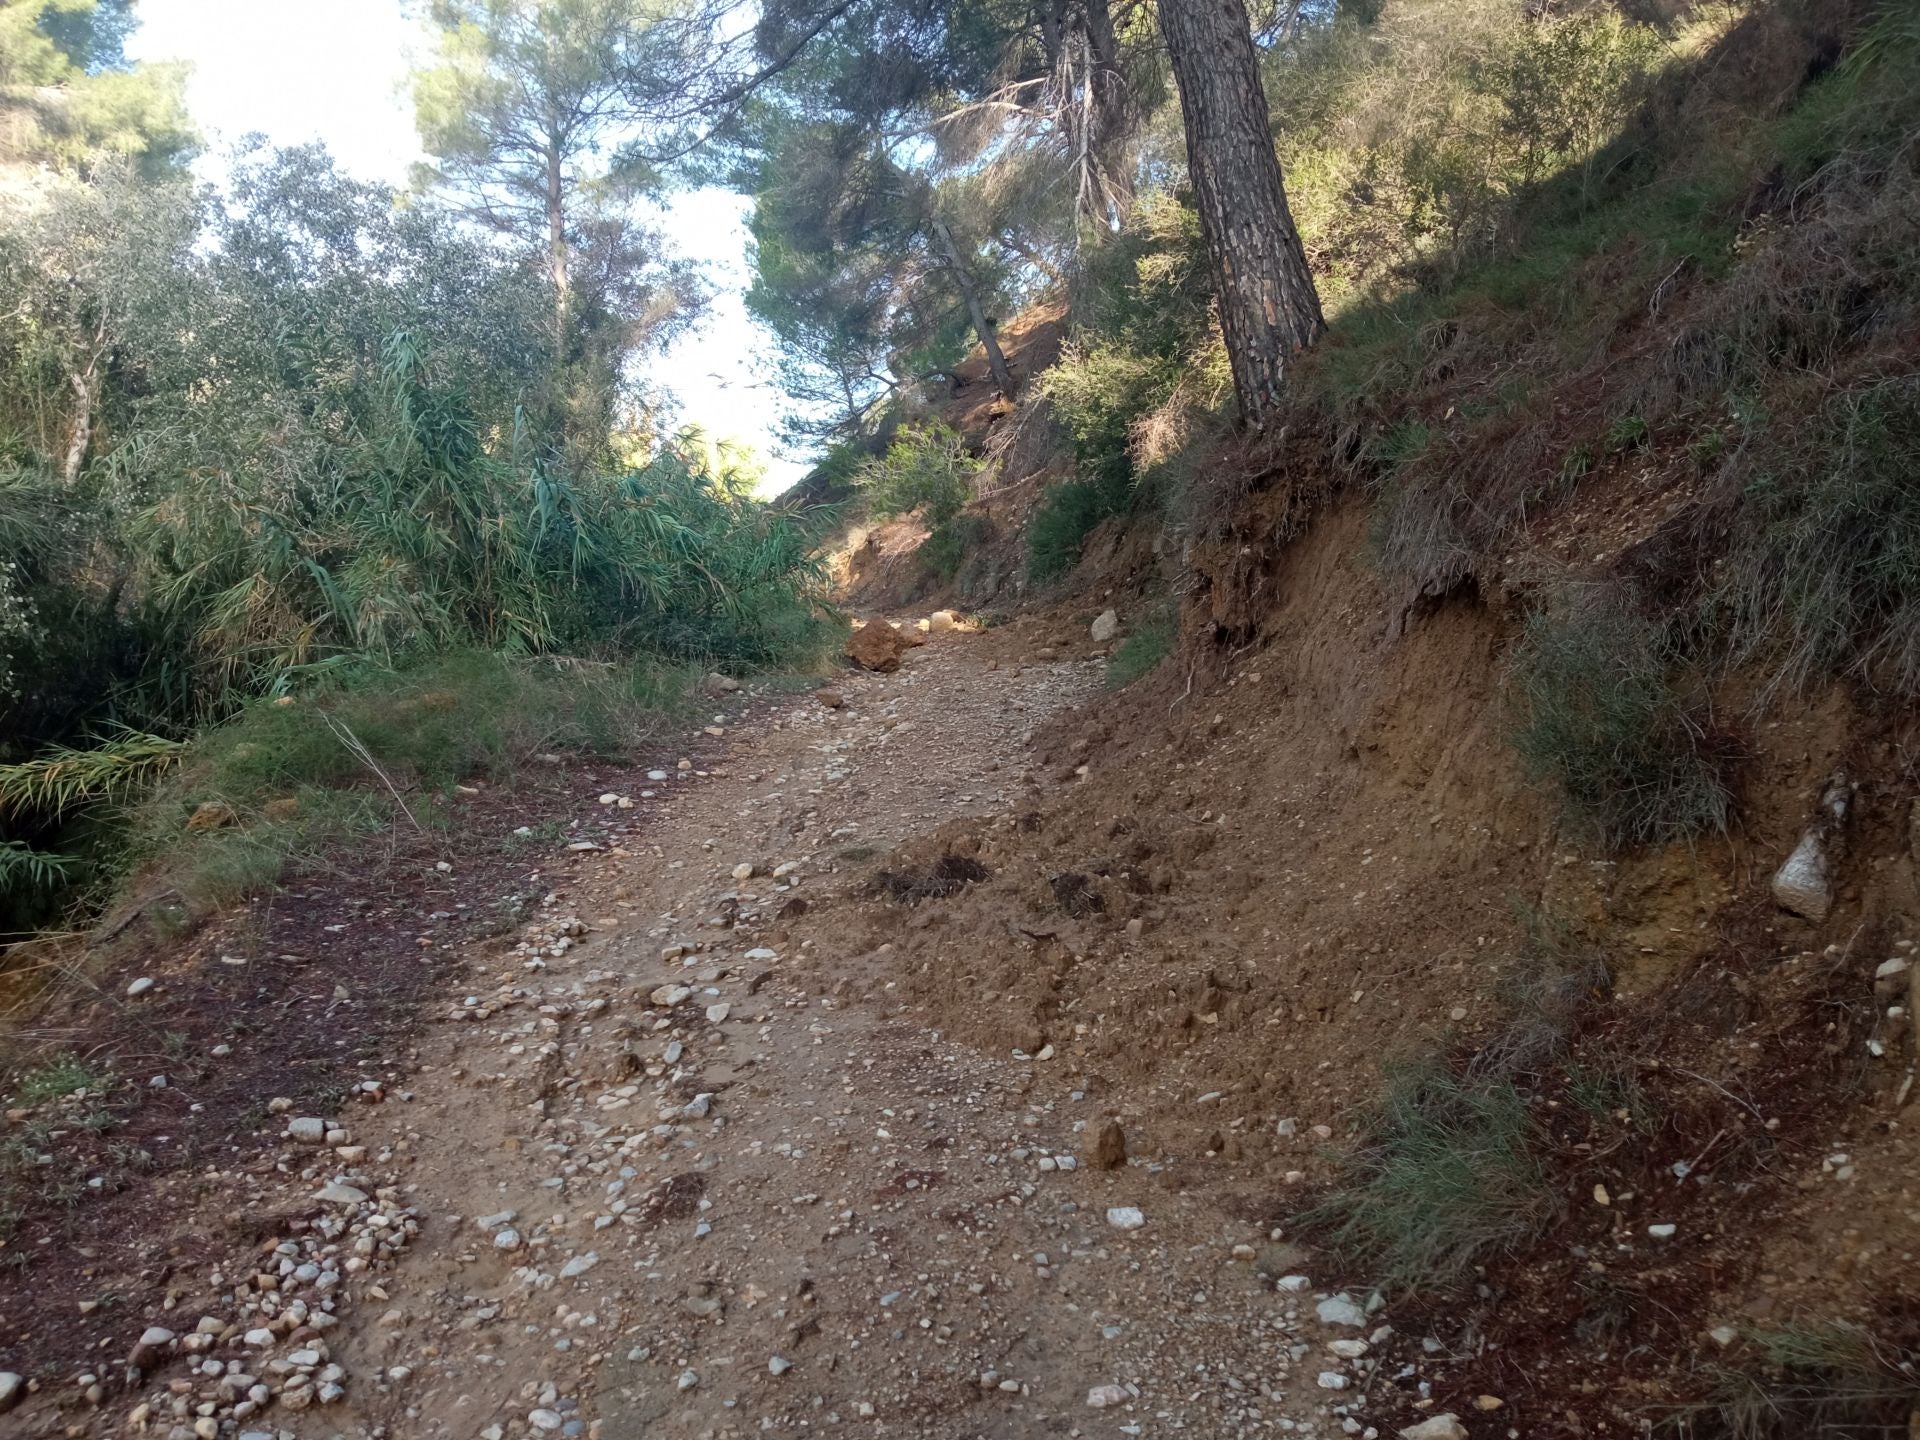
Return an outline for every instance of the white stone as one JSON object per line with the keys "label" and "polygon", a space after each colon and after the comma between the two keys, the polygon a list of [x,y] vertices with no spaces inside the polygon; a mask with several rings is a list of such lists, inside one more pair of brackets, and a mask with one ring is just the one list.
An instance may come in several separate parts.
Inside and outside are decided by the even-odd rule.
{"label": "white stone", "polygon": [[1131,1397],[1125,1388],[1116,1384],[1102,1384],[1090,1388],[1087,1393],[1086,1404],[1089,1408],[1103,1409],[1125,1404]]}
{"label": "white stone", "polygon": [[1344,1293],[1318,1302],[1316,1309],[1317,1318],[1324,1324],[1345,1326],[1353,1328],[1365,1328],[1366,1316],[1364,1310]]}
{"label": "white stone", "polygon": [[128,997],[137,997],[147,994],[155,988],[155,981],[149,977],[140,977],[131,982],[127,987],[125,992]]}
{"label": "white stone", "polygon": [[1825,849],[1817,833],[1806,833],[1774,875],[1771,888],[1774,899],[1784,910],[1814,921],[1824,920],[1831,907],[1832,899]]}
{"label": "white stone", "polygon": [[1143,1227],[1146,1222],[1143,1211],[1137,1207],[1119,1206],[1106,1209],[1106,1220],[1111,1227],[1125,1231],[1136,1230]]}
{"label": "white stone", "polygon": [[1430,1418],[1410,1427],[1403,1428],[1398,1432],[1402,1440],[1468,1440],[1468,1431],[1454,1413],[1448,1412]]}
{"label": "white stone", "polygon": [[1119,618],[1116,610],[1109,608],[1101,613],[1091,624],[1089,634],[1094,643],[1105,643],[1113,639],[1119,629]]}

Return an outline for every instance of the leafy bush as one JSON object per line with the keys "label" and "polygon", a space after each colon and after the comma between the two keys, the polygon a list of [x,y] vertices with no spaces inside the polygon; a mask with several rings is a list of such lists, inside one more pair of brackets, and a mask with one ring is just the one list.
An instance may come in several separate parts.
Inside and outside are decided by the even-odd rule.
{"label": "leafy bush", "polygon": [[1316,265],[1330,316],[1410,279],[1428,285],[1450,281],[1466,266],[1510,244],[1544,180],[1562,174],[1581,199],[1591,198],[1620,161],[1610,148],[1672,52],[1660,31],[1599,7],[1534,23],[1509,5],[1415,0],[1372,20],[1347,7],[1296,46],[1271,49],[1269,86],[1294,215]]}
{"label": "leafy bush", "polygon": [[1901,375],[1833,396],[1793,435],[1771,425],[1756,442],[1747,468],[1756,472],[1741,498],[1723,581],[1712,598],[1713,613],[1725,620],[1735,660],[1766,657],[1778,686],[1796,689],[1824,675],[1850,672],[1879,677],[1907,696],[1920,693],[1920,486],[1920,379]]}
{"label": "leafy bush", "polygon": [[962,437],[951,428],[938,423],[904,427],[881,456],[868,458],[854,470],[853,481],[866,495],[869,512],[881,520],[917,511],[930,529],[937,529],[956,517],[970,498],[980,464],[968,450]]}
{"label": "leafy bush", "polygon": [[1676,664],[1663,630],[1607,596],[1570,597],[1531,617],[1511,670],[1521,714],[1512,741],[1533,776],[1556,784],[1570,813],[1594,826],[1608,844],[1659,843],[1726,827],[1731,800],[1722,765],[1706,742],[1706,731],[1675,681]]}
{"label": "leafy bush", "polygon": [[1553,1193],[1532,1148],[1536,1128],[1524,1099],[1509,1081],[1472,1081],[1434,1065],[1391,1070],[1386,1095],[1363,1120],[1366,1141],[1347,1161],[1335,1191],[1305,1216],[1309,1224],[1326,1227],[1332,1243],[1374,1268],[1382,1283],[1422,1290],[1454,1284],[1481,1263],[1536,1236],[1552,1215]]}

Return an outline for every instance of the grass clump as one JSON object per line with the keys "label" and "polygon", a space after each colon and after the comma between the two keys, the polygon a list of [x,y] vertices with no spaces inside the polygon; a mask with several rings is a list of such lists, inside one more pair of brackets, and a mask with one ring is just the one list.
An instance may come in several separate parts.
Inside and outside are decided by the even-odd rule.
{"label": "grass clump", "polygon": [[1564,1061],[1585,1009],[1612,989],[1612,972],[1602,952],[1564,918],[1543,910],[1523,909],[1519,916],[1526,942],[1497,987],[1505,1015],[1500,1031],[1476,1055],[1471,1070],[1477,1075],[1492,1078],[1539,1076],[1556,1060]]}
{"label": "grass clump", "polygon": [[1570,815],[1596,828],[1607,844],[1663,843],[1708,830],[1725,830],[1732,800],[1721,762],[1706,741],[1708,732],[1676,680],[1677,663],[1663,630],[1610,597],[1569,597],[1531,617],[1511,672],[1520,715],[1511,739],[1531,775],[1557,786]]}
{"label": "grass clump", "polygon": [[[697,668],[514,659],[484,652],[462,652],[400,671],[343,670],[301,696],[256,701],[194,742],[176,774],[139,805],[133,818],[133,855],[158,866],[192,909],[205,910],[275,885],[290,860],[316,859],[332,846],[404,825],[426,829],[442,823],[437,799],[461,780],[505,778],[530,755],[549,752],[617,756],[690,697]],[[212,816],[216,823],[195,827],[193,816]]]}
{"label": "grass clump", "polygon": [[1920,487],[1920,377],[1891,377],[1825,401],[1799,441],[1766,445],[1741,498],[1725,578],[1713,599],[1726,622],[1735,659],[1766,658],[1777,688],[1798,689],[1827,674],[1857,673],[1909,695],[1920,693]]}
{"label": "grass clump", "polygon": [[1910,1432],[1911,1418],[1920,1407],[1920,1354],[1857,1325],[1825,1321],[1750,1332],[1742,1337],[1753,1352],[1746,1366],[1719,1369],[1711,1398],[1671,1416],[1663,1429],[1686,1440],[1858,1440]]}
{"label": "grass clump", "polygon": [[1363,1121],[1368,1140],[1347,1159],[1336,1190],[1305,1217],[1312,1224],[1325,1227],[1333,1244],[1373,1267],[1382,1283],[1418,1291],[1447,1286],[1464,1278],[1474,1267],[1535,1237],[1550,1217],[1553,1203],[1545,1174],[1533,1151],[1535,1125],[1523,1095],[1510,1081],[1468,1078],[1435,1063],[1401,1068],[1389,1072],[1387,1093]]}
{"label": "grass clump", "polygon": [[1164,602],[1151,608],[1125,638],[1109,660],[1105,677],[1106,687],[1111,690],[1122,689],[1154,670],[1173,650],[1178,638],[1178,612],[1171,602]]}

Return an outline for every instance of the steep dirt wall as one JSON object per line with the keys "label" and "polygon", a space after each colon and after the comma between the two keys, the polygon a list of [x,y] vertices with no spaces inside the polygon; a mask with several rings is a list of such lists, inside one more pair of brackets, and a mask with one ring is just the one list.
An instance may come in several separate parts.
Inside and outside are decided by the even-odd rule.
{"label": "steep dirt wall", "polygon": [[[1542,1351],[1536,1375],[1502,1377],[1502,1391],[1590,1386],[1607,1364],[1578,1338],[1606,1305],[1642,1316],[1660,1345],[1619,1363],[1646,1395],[1680,1393],[1691,1347],[1722,1321],[1799,1313],[1871,1316],[1886,1300],[1886,1275],[1857,1258],[1920,1243],[1908,1188],[1920,1170],[1894,1115],[1913,1063],[1912,1034],[1874,998],[1874,969],[1919,933],[1913,812],[1920,733],[1914,715],[1841,687],[1761,711],[1739,683],[1717,696],[1715,721],[1736,747],[1739,814],[1730,836],[1608,855],[1562,816],[1553,795],[1525,775],[1509,743],[1505,677],[1519,612],[1468,587],[1413,607],[1370,561],[1365,505],[1348,499],[1271,554],[1241,556],[1236,628],[1218,631],[1193,607],[1184,646],[1148,678],[1040,734],[1042,780],[1011,817],[955,822],[883,862],[898,874],[958,853],[983,865],[988,877],[956,894],[905,905],[872,896],[834,912],[820,940],[825,958],[887,947],[899,997],[915,1015],[986,1050],[1050,1056],[1035,1072],[1034,1105],[1068,1088],[1101,1100],[1143,1153],[1168,1157],[1167,1184],[1220,1186],[1284,1231],[1329,1182],[1392,1063],[1431,1058],[1469,1067],[1489,1046],[1513,1044],[1516,988],[1531,971],[1529,928],[1545,921],[1601,954],[1612,977],[1582,998],[1578,1063],[1623,1073],[1645,1098],[1644,1115],[1554,1128],[1555,1228],[1538,1248],[1502,1265],[1491,1310],[1456,1313]],[[1767,885],[1836,768],[1858,782],[1831,915],[1817,925],[1776,908]],[[1091,606],[1071,618],[1027,616],[988,637],[1012,666],[1052,664],[1070,622],[1083,648]],[[1837,1150],[1870,1157],[1879,1183],[1836,1208],[1825,1196]],[[1683,1254],[1641,1253],[1631,1227],[1677,1218],[1699,1242]],[[1587,1302],[1582,1256],[1598,1244],[1622,1252],[1603,1301]],[[1592,1413],[1630,1414],[1626,1391],[1591,1402]],[[1706,1153],[1701,1190],[1674,1189]],[[1526,1433],[1637,1433],[1624,1427]]]}

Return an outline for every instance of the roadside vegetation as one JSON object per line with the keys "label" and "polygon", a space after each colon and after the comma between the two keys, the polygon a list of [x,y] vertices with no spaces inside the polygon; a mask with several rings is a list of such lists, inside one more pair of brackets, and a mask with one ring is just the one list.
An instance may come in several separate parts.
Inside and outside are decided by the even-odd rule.
{"label": "roadside vegetation", "polygon": [[[613,746],[700,672],[808,664],[832,642],[816,548],[823,516],[756,500],[757,462],[697,432],[669,433],[631,379],[633,362],[681,332],[703,302],[691,272],[640,228],[609,228],[643,190],[594,183],[590,136],[557,206],[571,266],[556,266],[544,225],[487,236],[464,209],[516,181],[509,160],[474,155],[488,128],[511,123],[436,68],[422,73],[422,132],[447,162],[415,201],[343,175],[321,149],[242,152],[217,188],[190,178],[176,73],[124,62],[125,5],[7,9],[7,63],[35,59],[41,123],[8,129],[0,160],[14,177],[0,212],[0,599],[0,934],[18,934],[99,902],[138,865],[183,866],[182,887],[208,905],[274,882],[282,862],[395,820],[388,802],[400,789],[506,770],[533,751]],[[108,82],[144,101],[119,113],[127,132],[88,129],[81,117]],[[470,79],[474,42],[503,77],[528,58],[469,28],[457,69]],[[180,797],[230,807],[232,822],[187,833]],[[591,84],[584,58],[577,73],[543,75],[556,88]]]}

